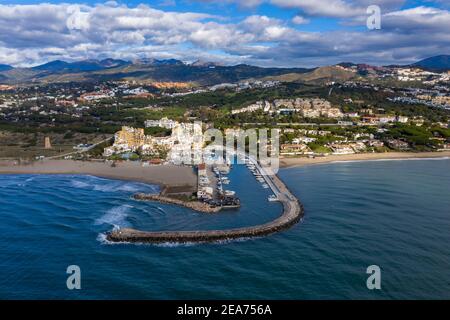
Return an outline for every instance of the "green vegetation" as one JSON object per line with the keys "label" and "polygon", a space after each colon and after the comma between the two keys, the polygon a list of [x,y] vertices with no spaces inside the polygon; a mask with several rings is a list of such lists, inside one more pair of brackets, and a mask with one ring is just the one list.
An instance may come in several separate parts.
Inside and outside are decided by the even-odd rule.
{"label": "green vegetation", "polygon": [[97,158],[95,157],[100,157],[103,155],[104,149],[104,148],[108,147],[112,145],[113,140],[111,137],[111,140],[103,142],[103,143],[97,145],[88,152],[88,154],[92,157]]}
{"label": "green vegetation", "polygon": [[148,127],[150,128],[145,128],[144,131],[145,135],[157,136],[160,137],[169,136],[171,133],[171,129],[169,129],[158,127]]}
{"label": "green vegetation", "polygon": [[450,128],[434,127],[433,127],[429,130],[434,134],[432,135],[442,137],[448,139],[450,138]]}
{"label": "green vegetation", "polygon": [[301,95],[307,97],[316,97],[318,96],[325,97],[327,89],[317,86],[294,83],[287,83],[277,87],[246,90],[236,92],[232,90],[225,89],[212,92],[207,92],[172,98],[170,97],[165,97],[151,101],[161,106],[176,106],[188,109],[193,109],[205,106],[220,109],[230,110],[244,106],[255,102],[259,100],[270,100],[282,98],[287,98]]}
{"label": "green vegetation", "polygon": [[[378,91],[368,88],[334,88],[331,95],[327,98],[331,103],[342,106],[342,110],[345,112],[356,112],[369,107],[385,114],[400,115],[411,117],[422,117],[431,122],[447,122],[450,118],[450,114],[448,110],[436,108],[431,108],[425,105],[417,104],[403,104],[397,103],[387,100],[387,98],[396,96],[396,92],[387,92],[379,90]],[[346,102],[348,98],[352,99],[353,103]]]}
{"label": "green vegetation", "polygon": [[308,145],[311,150],[316,153],[329,153],[333,152],[329,148],[317,143],[313,142],[314,143],[309,143]]}
{"label": "green vegetation", "polygon": [[[419,127],[414,125],[410,125],[398,124],[391,128],[386,132],[380,135],[381,138],[385,140],[393,138],[396,139],[400,139],[407,142],[411,145],[412,149],[419,151],[426,151],[436,149],[439,144],[439,141],[432,139],[434,138],[433,131],[437,133],[436,128],[432,129],[424,126]],[[446,131],[444,128],[444,134]]]}

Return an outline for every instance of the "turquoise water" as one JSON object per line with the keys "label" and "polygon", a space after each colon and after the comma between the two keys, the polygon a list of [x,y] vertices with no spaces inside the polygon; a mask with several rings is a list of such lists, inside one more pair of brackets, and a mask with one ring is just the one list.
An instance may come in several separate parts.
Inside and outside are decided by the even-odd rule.
{"label": "turquoise water", "polygon": [[[280,170],[280,176],[305,205],[306,215],[301,223],[284,232],[264,238],[214,244],[188,245],[158,245],[108,244],[104,239],[104,233],[115,227],[134,227],[148,230],[209,229],[250,225],[268,221],[280,214],[280,204],[266,201],[270,192],[263,189],[244,166],[235,166],[230,175],[231,181],[229,188],[237,191],[242,201],[242,209],[213,215],[195,213],[187,209],[160,204],[134,201],[131,197],[135,192],[158,192],[157,187],[144,184],[73,175],[0,175],[0,298],[65,299],[100,299],[104,298],[151,299],[236,298],[253,299],[413,299],[450,298],[450,160],[414,160],[341,163]],[[381,290],[369,291],[366,286],[366,267],[375,264],[382,269]],[[77,264],[81,269],[81,290],[67,290],[66,285],[66,267]]]}

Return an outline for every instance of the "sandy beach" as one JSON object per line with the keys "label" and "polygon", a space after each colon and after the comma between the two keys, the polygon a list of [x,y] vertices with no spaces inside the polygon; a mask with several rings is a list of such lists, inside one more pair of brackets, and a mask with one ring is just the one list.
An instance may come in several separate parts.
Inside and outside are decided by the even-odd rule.
{"label": "sandy beach", "polygon": [[65,160],[50,160],[46,161],[38,161],[27,164],[19,164],[15,161],[0,161],[0,174],[86,174],[106,178],[137,181],[152,184],[156,184],[162,187],[183,187],[183,189],[191,189],[195,191],[197,180],[197,176],[191,167],[169,165],[151,166],[143,167],[139,162],[118,162],[114,168],[109,163]]}
{"label": "sandy beach", "polygon": [[280,159],[280,167],[284,168],[291,167],[310,165],[346,161],[361,161],[380,160],[387,159],[385,160],[403,159],[426,158],[433,158],[450,157],[450,151],[445,151],[441,152],[423,152],[421,153],[405,152],[372,153],[355,154],[345,155],[332,155],[324,157],[309,158],[305,157],[289,158],[284,158]]}
{"label": "sandy beach", "polygon": [[[143,166],[138,162],[118,162],[114,168],[110,163],[99,162],[64,160],[53,160],[37,161],[24,164],[20,164],[16,161],[10,160],[0,160],[0,174],[84,174],[113,179],[128,180],[160,185],[162,187],[168,187],[174,189],[182,189],[188,191],[196,191],[197,177],[192,167],[184,166],[166,165],[154,166]],[[281,158],[280,163],[281,168],[338,162],[347,161],[364,161],[388,159],[438,158],[445,157],[450,157],[450,151],[442,152],[426,152],[420,153],[404,152],[372,153],[344,155],[332,155],[324,157],[309,158],[305,157]]]}

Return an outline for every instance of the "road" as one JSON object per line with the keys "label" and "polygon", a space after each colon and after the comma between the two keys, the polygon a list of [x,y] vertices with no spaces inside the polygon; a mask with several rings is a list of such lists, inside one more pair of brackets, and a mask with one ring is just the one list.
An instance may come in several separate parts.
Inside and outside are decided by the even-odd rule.
{"label": "road", "polygon": [[92,145],[90,147],[68,153],[49,157],[45,157],[44,160],[50,160],[55,159],[62,158],[76,154],[83,153],[87,152],[91,150],[97,146],[108,141],[112,139],[112,137],[110,137]]}

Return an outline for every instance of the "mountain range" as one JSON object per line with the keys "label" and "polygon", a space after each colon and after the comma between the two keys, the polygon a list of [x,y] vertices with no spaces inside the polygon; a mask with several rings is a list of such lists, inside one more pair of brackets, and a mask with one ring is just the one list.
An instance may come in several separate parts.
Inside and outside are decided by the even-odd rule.
{"label": "mountain range", "polygon": [[5,71],[7,71],[13,69],[13,67],[9,65],[4,64],[0,64],[0,72]]}
{"label": "mountain range", "polygon": [[69,73],[78,72],[84,72],[97,71],[111,68],[115,68],[131,64],[130,62],[122,60],[108,59],[102,60],[84,60],[82,61],[69,63],[64,61],[58,60],[52,61],[45,64],[30,68],[35,71],[60,72],[65,72]]}
{"label": "mountain range", "polygon": [[440,56],[429,57],[431,58],[424,59],[413,64],[411,65],[413,66],[422,68],[427,70],[434,71],[446,71],[450,70],[450,55],[438,55]]}
{"label": "mountain range", "polygon": [[310,69],[300,68],[265,68],[247,65],[223,66],[210,62],[197,61],[191,64],[187,64],[175,59],[160,60],[154,59],[143,59],[131,61],[108,59],[103,60],[87,60],[75,62],[67,62],[59,60],[49,62],[45,64],[29,68],[15,68],[5,65],[0,69],[0,83],[8,84],[29,83],[36,83],[97,81],[112,80],[143,80],[163,82],[190,82],[197,85],[212,85],[227,82],[235,82],[252,78],[262,78],[268,76],[276,76],[287,73],[302,73],[310,71]]}
{"label": "mountain range", "polygon": [[[198,85],[210,85],[227,82],[234,82],[254,78],[262,78],[286,81],[315,81],[339,79],[344,80],[352,79],[354,74],[337,66],[348,67],[355,66],[363,72],[369,68],[377,69],[382,67],[374,67],[362,64],[342,63],[338,65],[318,68],[266,68],[242,64],[233,66],[224,66],[211,62],[199,60],[189,64],[175,59],[160,60],[156,59],[142,59],[131,61],[110,58],[101,60],[87,60],[72,62],[57,60],[29,68],[17,68],[4,64],[0,64],[0,83],[6,84],[29,83],[43,83],[76,81],[74,82],[89,81],[118,80],[122,79],[176,82],[191,82]],[[403,67],[417,67],[432,71],[445,71],[450,70],[450,55],[442,55],[431,57]]]}

